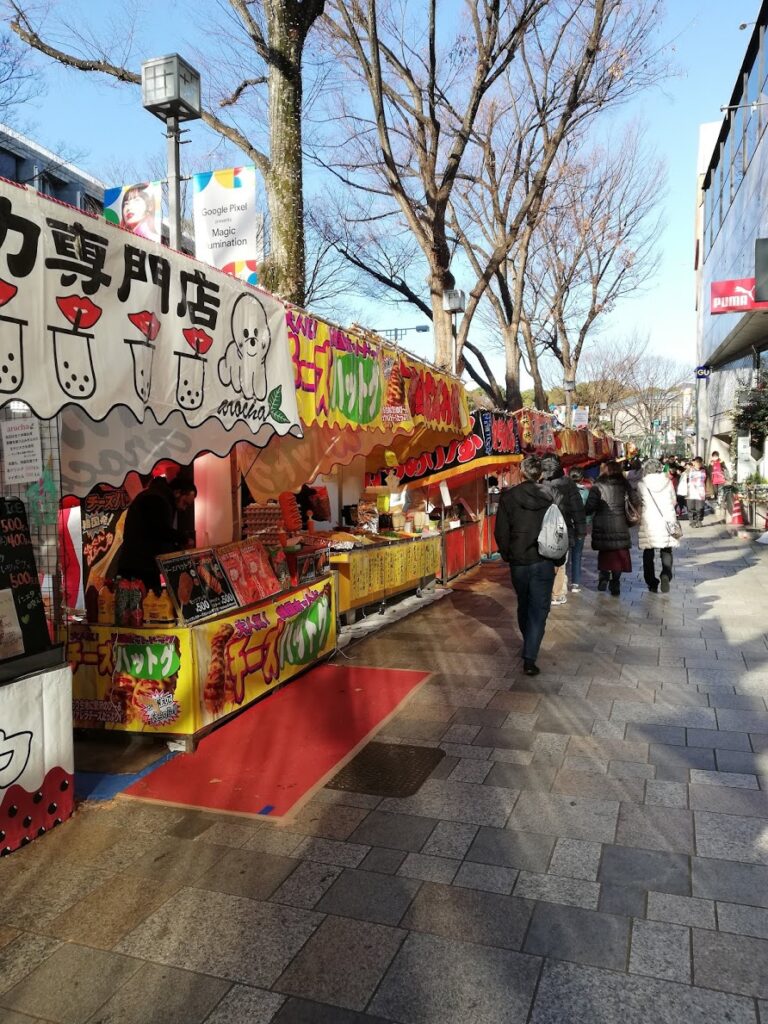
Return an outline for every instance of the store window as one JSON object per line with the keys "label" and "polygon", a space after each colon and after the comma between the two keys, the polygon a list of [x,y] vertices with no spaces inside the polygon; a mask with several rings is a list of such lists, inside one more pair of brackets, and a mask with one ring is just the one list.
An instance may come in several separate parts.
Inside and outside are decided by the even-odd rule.
{"label": "store window", "polygon": [[[731,158],[730,189],[730,198],[733,198],[744,176],[744,148],[743,144],[744,134],[744,119],[745,111],[742,105],[731,112],[729,140],[729,146]],[[743,98],[736,101],[743,105]]]}

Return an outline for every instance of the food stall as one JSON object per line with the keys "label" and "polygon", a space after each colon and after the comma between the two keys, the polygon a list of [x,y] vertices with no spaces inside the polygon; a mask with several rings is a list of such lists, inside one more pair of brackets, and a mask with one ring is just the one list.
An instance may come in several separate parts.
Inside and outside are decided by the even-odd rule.
{"label": "food stall", "polygon": [[291,491],[322,478],[332,492],[332,520],[337,524],[348,514],[342,529],[330,531],[331,564],[338,583],[338,612],[349,617],[356,610],[422,587],[440,575],[440,538],[437,531],[397,529],[386,505],[387,479],[373,492],[364,491],[367,457],[395,465],[430,446],[459,442],[471,430],[465,390],[457,378],[359,328],[343,330],[289,307],[287,321],[295,372],[296,393],[304,434],[303,439],[288,438],[257,452],[241,444],[238,449],[240,467],[253,501],[263,509],[273,493],[275,479]]}

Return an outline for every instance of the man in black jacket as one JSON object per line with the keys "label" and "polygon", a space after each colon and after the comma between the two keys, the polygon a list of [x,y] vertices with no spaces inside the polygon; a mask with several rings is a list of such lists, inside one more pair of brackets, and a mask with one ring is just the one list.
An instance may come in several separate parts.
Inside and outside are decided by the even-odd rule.
{"label": "man in black jacket", "polygon": [[155,557],[184,548],[184,537],[178,530],[176,524],[177,513],[185,511],[193,505],[197,492],[194,483],[177,478],[169,485],[164,477],[157,477],[133,499],[126,516],[123,541],[118,560],[117,574],[127,579],[141,580],[148,589],[160,590],[160,574]]}
{"label": "man in black jacket", "polygon": [[[548,482],[554,492],[560,496],[558,503],[567,525],[569,536],[569,548],[573,548],[575,541],[585,538],[587,530],[584,503],[575,482],[564,473],[559,457],[555,455],[548,455],[541,458],[542,470],[542,481]],[[553,590],[552,605],[561,605],[567,602],[568,581],[566,563],[557,568]]]}
{"label": "man in black jacket", "polygon": [[542,468],[540,458],[531,455],[521,462],[522,483],[502,493],[496,518],[495,537],[502,558],[510,564],[512,584],[516,592],[518,601],[518,623],[523,639],[523,667],[527,675],[535,676],[540,672],[536,661],[544,633],[550,606],[555,573],[556,562],[542,557],[538,548],[538,538],[546,511],[553,502],[560,505],[561,501],[549,485],[540,483]]}

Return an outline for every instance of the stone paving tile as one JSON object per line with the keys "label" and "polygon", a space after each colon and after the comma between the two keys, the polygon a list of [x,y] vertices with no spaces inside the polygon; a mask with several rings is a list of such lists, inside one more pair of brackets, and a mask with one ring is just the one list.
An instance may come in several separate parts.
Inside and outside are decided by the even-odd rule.
{"label": "stone paving tile", "polygon": [[471,824],[502,827],[506,822],[517,798],[516,791],[496,787],[428,780],[414,796],[398,800],[387,797],[381,804],[382,811],[392,811],[446,820],[462,821]]}
{"label": "stone paving tile", "polygon": [[768,818],[768,793],[762,791],[758,792],[709,786],[691,785],[689,789],[689,802],[692,809],[763,818]]}
{"label": "stone paving tile", "polygon": [[260,987],[269,987],[322,921],[322,916],[309,911],[196,889],[183,889],[116,946],[116,952],[145,959],[150,955],[153,962],[181,968]]}
{"label": "stone paving tile", "polygon": [[621,971],[626,969],[629,940],[629,919],[570,906],[539,903],[535,909],[524,947],[524,952]]}
{"label": "stone paving tile", "polygon": [[[688,858],[681,854],[618,846],[606,846],[603,851],[603,855],[597,879],[602,883],[617,885],[650,891],[651,890],[685,896],[691,895],[691,885]],[[709,895],[694,891],[694,895]]]}
{"label": "stone paving tile", "polygon": [[253,826],[228,823],[214,823],[195,836],[195,841],[234,848],[243,848],[247,841],[254,836],[255,830]]}
{"label": "stone paving tile", "polygon": [[379,846],[414,852],[419,851],[437,823],[415,815],[375,810],[371,812],[350,837],[352,843],[370,846]]}
{"label": "stone paving tile", "polygon": [[689,984],[691,976],[690,932],[688,928],[678,925],[654,921],[636,921],[632,925],[632,939],[629,966],[630,973],[651,976],[657,978]]}
{"label": "stone paving tile", "polygon": [[[340,1007],[292,997],[287,999],[273,1019],[273,1024],[388,1024],[383,1018],[345,1009]],[[237,1024],[252,1024],[247,1017],[244,1021],[237,1020]]]}
{"label": "stone paving tile", "polygon": [[293,854],[296,858],[344,867],[356,867],[369,851],[369,846],[355,843],[309,837],[303,841]]}
{"label": "stone paving tile", "polygon": [[693,817],[690,811],[663,807],[625,803],[621,803],[616,839],[617,845],[682,853],[692,853],[694,848]]}
{"label": "stone paving tile", "polygon": [[489,828],[481,828],[466,855],[466,860],[487,864],[528,870],[541,873],[547,870],[555,843],[554,837],[531,833]]}
{"label": "stone paving tile", "polygon": [[723,932],[731,932],[736,934],[764,939],[768,939],[768,910],[742,905],[717,902],[717,917],[719,930]]}
{"label": "stone paving tile", "polygon": [[541,967],[540,958],[505,950],[423,934],[411,934],[400,950],[370,1005],[371,1012],[389,1019],[417,1024],[467,1024],[470,1020],[487,1024],[525,1024]]}
{"label": "stone paving tile", "polygon": [[716,749],[715,753],[718,770],[725,772],[732,772],[750,774],[768,774],[768,753],[756,753],[726,749]]}
{"label": "stone paving tile", "polygon": [[691,861],[692,896],[727,902],[739,903],[768,908],[768,869],[764,866],[713,859],[694,857]]}
{"label": "stone paving tile", "polygon": [[717,711],[717,728],[726,730],[768,735],[768,712],[733,710],[722,709]]}
{"label": "stone paving tile", "polygon": [[[465,759],[486,760],[490,758],[493,748],[484,746],[477,746],[469,744],[463,744],[445,743],[441,742],[439,746],[448,756],[453,757],[459,760]],[[452,772],[448,775],[449,779]]]}
{"label": "stone paving tile", "polygon": [[456,723],[449,726],[439,738],[445,743],[471,744],[481,730],[481,726],[473,724],[460,724]]}
{"label": "stone paving tile", "polygon": [[521,871],[515,886],[514,895],[523,898],[538,900],[596,910],[598,905],[600,887],[597,883],[578,879],[562,877],[555,875],[544,875]]}
{"label": "stone paving tile", "polygon": [[497,786],[513,790],[522,790],[540,792],[547,792],[551,787],[557,771],[556,767],[536,764],[527,767],[495,762],[485,781],[486,785]]}
{"label": "stone paving tile", "polygon": [[463,758],[459,762],[454,768],[448,777],[449,781],[482,784],[490,772],[493,764],[487,760],[479,760]]}
{"label": "stone paving tile", "polygon": [[553,784],[552,792],[566,796],[575,796],[598,800],[639,802],[643,800],[644,782],[639,779],[619,779],[562,769],[557,775]]}
{"label": "stone paving tile", "polygon": [[242,848],[262,853],[291,856],[304,840],[305,836],[287,831],[281,828],[272,827],[255,831],[252,836],[247,839]]}
{"label": "stone paving tile", "polygon": [[399,868],[406,855],[405,851],[377,847],[373,847],[360,864],[359,868],[366,870],[374,871],[385,874],[395,874]]}
{"label": "stone paving tile", "polygon": [[453,881],[454,885],[478,890],[506,895],[511,894],[519,872],[514,869],[498,866],[465,861],[461,865]]}
{"label": "stone paving tile", "polygon": [[691,769],[713,770],[715,766],[714,751],[710,749],[680,746],[665,744],[651,744],[649,751],[649,760],[658,767],[663,766]]}
{"label": "stone paving tile", "polygon": [[304,861],[296,869],[270,897],[272,902],[281,903],[307,910],[313,909],[317,902],[338,877],[342,868],[334,865]]}
{"label": "stone paving tile", "polygon": [[690,784],[719,786],[729,788],[757,790],[758,786],[756,775],[751,774],[737,773],[722,771],[705,771],[693,769],[690,772]]}
{"label": "stone paving tile", "polygon": [[697,811],[695,815],[697,853],[701,856],[768,865],[768,827],[763,819]]}
{"label": "stone paving tile", "polygon": [[624,917],[644,918],[646,914],[646,894],[643,890],[620,885],[602,883],[600,889],[600,895],[598,903],[598,910],[605,913],[612,914]]}
{"label": "stone paving tile", "polygon": [[[537,709],[541,698],[538,693],[528,692],[499,692],[492,697],[488,704],[488,709],[502,710],[508,713],[513,712],[525,714],[533,714]],[[492,725],[492,722],[483,722],[484,725]]]}
{"label": "stone paving tile", "polygon": [[9,990],[45,960],[61,946],[61,941],[41,936],[23,933],[19,933],[0,949],[0,994]]}
{"label": "stone paving tile", "polygon": [[729,992],[768,999],[768,941],[719,932],[693,929],[693,953],[694,983]]}
{"label": "stone paving tile", "polygon": [[648,892],[647,915],[648,919],[693,927],[706,928],[717,928],[714,901],[682,896],[678,896],[657,892]]}
{"label": "stone paving tile", "polygon": [[643,725],[631,723],[627,725],[626,734],[628,740],[639,742],[684,746],[686,741],[686,728],[679,727],[647,724]]}
{"label": "stone paving tile", "polygon": [[587,738],[583,737],[572,737],[568,745],[568,754],[600,757],[606,761],[617,760],[632,762],[647,763],[648,759],[649,745],[647,741],[632,741],[625,739],[594,737]]}
{"label": "stone paving tile", "polygon": [[294,859],[268,854],[257,855],[252,850],[228,850],[213,868],[195,880],[191,879],[189,883],[198,888],[241,896],[256,900],[267,900],[297,866],[298,862]]}
{"label": "stone paving tile", "polygon": [[269,1024],[284,1002],[284,997],[276,993],[240,985],[234,985],[229,991],[216,1008],[205,1020],[206,1024]]}
{"label": "stone paving tile", "polygon": [[504,728],[482,727],[473,741],[475,745],[492,748],[526,750],[530,750],[534,744],[534,735],[530,731],[513,728]]}
{"label": "stone paving tile", "polygon": [[756,1024],[754,1003],[748,999],[676,983],[606,971],[597,968],[552,960],[545,963],[529,1024],[615,1024],[616,1020],[628,1024],[678,1024],[683,1021],[704,1024],[726,1021],[730,1024]]}
{"label": "stone paving tile", "polygon": [[656,767],[650,764],[644,764],[630,761],[612,760],[609,764],[608,773],[610,777],[623,780],[632,779],[652,779],[655,777]]}
{"label": "stone paving tile", "polygon": [[408,741],[417,740],[424,740],[437,743],[446,731],[444,723],[418,719],[400,719],[396,717],[381,730],[378,735],[380,739],[391,737],[397,737]]}
{"label": "stone paving tile", "polygon": [[408,853],[405,858],[397,873],[400,876],[430,882],[439,882],[448,884],[453,880],[458,868],[457,860],[443,857],[416,853]]}
{"label": "stone paving tile", "polygon": [[582,840],[568,839],[558,839],[552,857],[549,868],[549,873],[592,881],[596,880],[602,851],[601,844]]}
{"label": "stone paving tile", "polygon": [[121,985],[130,979],[143,966],[140,960],[66,943],[56,950],[16,984],[0,996],[0,1006],[34,1017],[44,1016],[64,1024],[80,1024],[88,1019],[111,995]]}
{"label": "stone paving tile", "polygon": [[507,825],[510,829],[604,842],[613,842],[615,834],[619,808],[618,801],[592,800],[555,794],[528,793],[524,792],[520,796]]}
{"label": "stone paving tile", "polygon": [[329,915],[272,987],[279,992],[354,1010],[364,1009],[407,934],[404,930]]}
{"label": "stone paving tile", "polygon": [[527,900],[463,887],[426,883],[418,893],[402,921],[402,926],[417,931],[433,933],[448,938],[459,938],[466,941],[510,949],[520,949],[530,920],[533,904]]}
{"label": "stone paving tile", "polygon": [[229,982],[201,974],[150,964],[141,965],[139,985],[129,983],[120,988],[98,1011],[96,1017],[98,1024],[155,1024],[159,1019],[165,1024],[200,1024],[220,1001],[231,987]]}
{"label": "stone paving tile", "polygon": [[316,906],[317,911],[382,924],[397,925],[419,889],[420,883],[416,880],[364,871],[346,869],[338,878]]}
{"label": "stone paving tile", "polygon": [[[451,724],[461,724],[492,727],[497,728],[502,726],[508,715],[508,711],[494,706],[492,701],[488,708],[460,708],[454,712],[450,720]],[[514,696],[511,694],[505,694],[502,696]]]}
{"label": "stone paving tile", "polygon": [[433,831],[422,848],[422,853],[434,856],[454,858],[461,860],[466,854],[478,831],[478,826],[456,822],[438,822]]}
{"label": "stone paving tile", "polygon": [[608,761],[604,759],[582,755],[565,756],[562,767],[563,771],[578,771],[592,774],[603,775],[607,774],[608,768]]}

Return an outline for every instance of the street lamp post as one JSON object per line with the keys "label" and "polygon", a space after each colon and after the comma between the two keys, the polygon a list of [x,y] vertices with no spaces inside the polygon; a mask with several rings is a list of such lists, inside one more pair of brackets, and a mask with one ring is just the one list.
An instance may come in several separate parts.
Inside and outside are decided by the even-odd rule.
{"label": "street lamp post", "polygon": [[169,246],[178,251],[181,247],[181,211],[179,162],[180,122],[201,118],[201,101],[200,74],[176,53],[167,56],[148,60],[142,64],[142,105],[166,124],[169,209]]}
{"label": "street lamp post", "polygon": [[458,314],[464,312],[466,305],[466,296],[464,290],[450,289],[443,292],[443,310],[451,314],[452,340],[451,365],[451,371],[455,376],[457,372],[457,332],[456,321]]}

